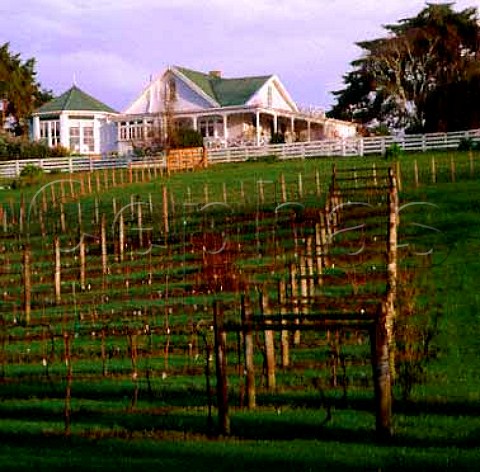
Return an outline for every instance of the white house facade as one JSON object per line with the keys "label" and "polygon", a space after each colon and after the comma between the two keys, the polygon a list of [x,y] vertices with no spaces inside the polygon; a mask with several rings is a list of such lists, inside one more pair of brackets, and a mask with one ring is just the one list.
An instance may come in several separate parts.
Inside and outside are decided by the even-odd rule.
{"label": "white house facade", "polygon": [[116,111],[86,93],[74,85],[63,94],[40,107],[32,115],[32,130],[31,135],[34,140],[41,140],[46,142],[48,146],[53,147],[60,145],[67,148],[73,153],[85,155],[99,155],[117,151],[117,126],[113,118],[117,115]]}
{"label": "white house facade", "polygon": [[223,78],[219,71],[213,71],[208,74],[180,67],[169,67],[166,71],[150,83],[125,111],[114,119],[118,122],[118,153],[127,153],[137,146],[146,146],[166,133],[168,119],[177,127],[188,127],[199,131],[204,138],[205,145],[209,147],[224,147],[268,144],[274,136],[281,135],[286,142],[319,140],[327,138],[355,136],[357,128],[352,123],[326,118],[323,113],[307,112],[300,110],[276,75],[238,78]]}
{"label": "white house facade", "polygon": [[323,112],[305,111],[299,108],[277,76],[273,75],[233,78],[223,78],[219,71],[204,73],[180,67],[171,67],[153,80],[123,113],[119,113],[80,89],[75,85],[58,97],[40,107],[32,115],[31,137],[35,140],[44,140],[51,148],[61,144],[73,153],[85,155],[128,154],[138,147],[150,147],[163,142],[172,126],[190,128],[200,132],[207,147],[258,146],[268,144],[275,138],[280,138],[286,142],[305,142],[337,137],[341,138],[355,136],[356,128],[353,123],[327,118]]}

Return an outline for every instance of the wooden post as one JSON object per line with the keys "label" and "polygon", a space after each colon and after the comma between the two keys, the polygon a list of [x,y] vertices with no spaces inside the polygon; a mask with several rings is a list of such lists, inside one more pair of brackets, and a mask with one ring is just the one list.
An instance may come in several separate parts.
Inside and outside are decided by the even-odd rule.
{"label": "wooden post", "polygon": [[53,240],[54,244],[55,269],[54,272],[54,283],[55,301],[58,306],[61,302],[61,262],[60,241],[58,235],[55,235]]}
{"label": "wooden post", "polygon": [[64,415],[65,435],[69,436],[71,432],[71,391],[72,381],[73,375],[72,375],[71,352],[71,342],[69,334],[65,332],[64,335],[65,356],[66,374],[65,400],[64,411]]}
{"label": "wooden post", "polygon": [[222,186],[223,194],[223,199],[224,203],[227,203],[228,199],[227,198],[227,189],[226,182],[223,182]]}
{"label": "wooden post", "polygon": [[414,161],[414,177],[415,187],[417,188],[419,185],[419,181],[418,164],[416,158]]}
{"label": "wooden post", "polygon": [[143,246],[143,227],[142,206],[142,202],[138,201],[136,207],[137,205],[137,219],[138,233],[139,247],[142,248]]}
{"label": "wooden post", "polygon": [[92,186],[91,177],[91,173],[87,173],[87,183],[88,193],[91,194],[92,192]]}
{"label": "wooden post", "polygon": [[257,182],[258,187],[259,203],[263,204],[265,200],[264,191],[264,183],[262,179],[258,181]]}
{"label": "wooden post", "polygon": [[226,436],[230,434],[230,423],[228,413],[228,391],[226,366],[226,333],[223,328],[223,314],[220,313],[218,302],[215,301],[213,307],[214,328],[215,338],[216,367],[217,387],[217,398],[218,410],[219,428],[220,434]]}
{"label": "wooden post", "polygon": [[70,195],[72,199],[74,199],[76,198],[74,186],[73,180],[71,175],[71,173],[69,177]]}
{"label": "wooden post", "polygon": [[299,172],[298,175],[298,198],[302,199],[303,197],[303,178],[301,172]]}
{"label": "wooden post", "polygon": [[22,234],[24,229],[25,208],[25,197],[23,191],[21,194],[21,198],[19,212],[19,228],[20,234]]}
{"label": "wooden post", "polygon": [[108,273],[108,266],[107,249],[107,245],[106,222],[106,218],[104,213],[102,214],[101,225],[101,249],[102,271],[102,275],[105,277]]}
{"label": "wooden post", "polygon": [[204,203],[205,205],[209,203],[209,190],[208,185],[206,182],[204,185],[203,191],[204,189]]}
{"label": "wooden post", "polygon": [[[274,391],[276,387],[275,362],[275,354],[274,331],[265,329],[264,332],[264,343],[266,366],[267,389],[270,391]],[[268,319],[270,312],[268,304],[268,298],[266,294],[260,291],[260,306],[263,319],[266,325],[271,324],[271,320]]]}
{"label": "wooden post", "polygon": [[84,196],[85,194],[85,174],[83,173],[81,174],[80,175],[80,195]]}
{"label": "wooden post", "polygon": [[80,239],[79,250],[80,272],[80,287],[82,291],[84,291],[86,287],[86,256],[85,243],[85,239],[82,234],[81,229],[80,232]]}
{"label": "wooden post", "polygon": [[[281,364],[282,368],[286,368],[290,366],[289,341],[289,330],[281,330]],[[286,310],[286,283],[282,279],[279,283],[278,293],[279,295],[280,313],[281,315],[285,314]],[[282,320],[282,324],[286,324],[286,320]]]}
{"label": "wooden post", "polygon": [[400,161],[397,161],[396,164],[396,170],[397,186],[399,191],[403,190],[402,189],[401,180],[401,168]]}
{"label": "wooden post", "polygon": [[95,224],[98,224],[99,222],[99,201],[97,197],[95,197],[94,200],[94,220]]}
{"label": "wooden post", "polygon": [[31,249],[28,244],[23,247],[23,303],[25,324],[28,325],[30,324],[31,309]]}
{"label": "wooden post", "polygon": [[65,233],[66,231],[66,224],[65,213],[64,204],[61,200],[60,205],[60,217],[61,229],[62,233]]}
{"label": "wooden post", "polygon": [[436,170],[435,159],[432,155],[431,166],[431,173],[432,183],[436,183]]}
{"label": "wooden post", "polygon": [[325,257],[326,253],[326,238],[325,219],[325,215],[323,211],[320,214],[320,222],[316,223],[315,228],[315,235],[316,257],[316,261],[317,283],[322,286],[323,283],[323,270],[326,265]]}
{"label": "wooden post", "polygon": [[280,176],[281,193],[282,203],[286,203],[287,201],[287,190],[286,188],[285,177],[283,173]]}
{"label": "wooden post", "polygon": [[386,328],[388,340],[390,357],[390,374],[393,381],[396,377],[395,370],[395,338],[394,333],[395,315],[395,308],[397,288],[397,248],[398,204],[398,197],[395,178],[392,168],[389,171],[390,188],[389,195],[389,219],[387,249],[387,281],[386,304]]}
{"label": "wooden post", "polygon": [[82,216],[81,201],[77,202],[77,210],[78,218],[77,216],[78,223],[78,227],[81,227],[82,225]]}
{"label": "wooden post", "polygon": [[132,372],[131,376],[134,390],[133,391],[131,406],[132,410],[136,408],[138,397],[138,382],[137,359],[137,335],[133,333],[129,333],[128,338],[129,342],[131,362]]}
{"label": "wooden post", "polygon": [[318,197],[322,196],[321,195],[321,186],[319,170],[317,168],[315,171],[316,195]]}
{"label": "wooden post", "polygon": [[375,393],[376,427],[376,431],[379,439],[387,439],[391,437],[393,433],[392,426],[392,393],[391,388],[392,382],[390,368],[390,359],[388,347],[388,337],[386,327],[387,312],[385,303],[380,303],[376,320],[370,334],[371,342],[371,353],[373,378]]}
{"label": "wooden post", "polygon": [[454,182],[456,181],[456,169],[455,162],[453,156],[451,158],[451,181]]}
{"label": "wooden post", "polygon": [[163,188],[163,223],[165,235],[165,239],[166,241],[169,233],[169,226],[168,205],[168,195],[167,188],[165,185]]}
{"label": "wooden post", "polygon": [[312,236],[308,236],[306,240],[306,258],[305,256],[306,267],[307,281],[308,297],[313,297],[315,292],[314,278],[313,257],[312,240]]}
{"label": "wooden post", "polygon": [[121,212],[119,218],[119,257],[120,261],[124,260],[125,237],[125,232],[124,221],[123,212]]}
{"label": "wooden post", "polygon": [[[290,267],[290,280],[292,295],[293,310],[294,314],[299,315],[300,310],[299,309],[298,285],[297,278],[297,268],[294,262]],[[301,340],[300,331],[296,330],[293,335],[293,345],[299,345]],[[294,321],[297,325],[299,323],[299,319],[297,316]]]}
{"label": "wooden post", "polygon": [[250,410],[255,409],[256,405],[255,378],[254,355],[254,345],[252,325],[252,315],[250,307],[247,305],[244,293],[241,298],[241,318],[243,331],[244,349],[245,368],[246,376],[247,406]]}

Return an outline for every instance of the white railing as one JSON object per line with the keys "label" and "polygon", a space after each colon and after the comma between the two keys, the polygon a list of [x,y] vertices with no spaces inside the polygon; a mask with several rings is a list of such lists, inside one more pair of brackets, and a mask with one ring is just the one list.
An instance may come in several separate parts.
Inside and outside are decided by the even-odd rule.
{"label": "white railing", "polygon": [[391,136],[379,137],[332,139],[310,142],[237,148],[215,149],[209,150],[209,162],[214,163],[235,162],[258,158],[264,156],[274,155],[279,159],[301,159],[326,156],[335,157],[363,156],[375,154],[384,155],[389,146],[396,142],[404,151],[421,151],[457,149],[462,139],[469,138],[480,143],[480,129],[461,132],[421,134],[417,135],[407,135],[399,137]]}
{"label": "white railing", "polygon": [[[240,162],[273,155],[282,160],[301,159],[326,156],[333,157],[349,157],[370,155],[374,154],[383,155],[390,145],[396,143],[406,151],[421,151],[457,149],[462,139],[471,139],[476,142],[480,142],[480,129],[460,132],[423,134],[415,135],[356,138],[332,139],[311,142],[257,146],[236,147],[208,150],[208,161],[213,164],[219,163]],[[0,162],[0,176],[7,178],[15,178],[27,164],[31,164],[41,167],[47,172],[65,172],[69,173],[112,168],[127,168],[132,165],[164,167],[165,163],[163,155],[152,158],[130,158],[120,157],[99,159],[84,157],[72,157],[22,160]]]}
{"label": "white railing", "polygon": [[34,165],[42,168],[45,172],[52,173],[63,173],[86,172],[97,170],[116,168],[124,168],[141,166],[164,167],[165,163],[163,156],[156,156],[153,158],[125,158],[123,157],[107,158],[71,157],[37,159],[30,159],[0,162],[0,176],[4,178],[13,178],[17,177],[25,166],[30,165]]}

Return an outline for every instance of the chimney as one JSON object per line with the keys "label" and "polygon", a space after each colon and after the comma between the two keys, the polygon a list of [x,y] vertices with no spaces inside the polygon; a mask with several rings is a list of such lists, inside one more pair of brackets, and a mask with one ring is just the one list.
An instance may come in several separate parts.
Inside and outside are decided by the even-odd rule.
{"label": "chimney", "polygon": [[214,78],[221,78],[222,76],[222,72],[219,70],[213,70],[209,72],[209,76],[213,77]]}

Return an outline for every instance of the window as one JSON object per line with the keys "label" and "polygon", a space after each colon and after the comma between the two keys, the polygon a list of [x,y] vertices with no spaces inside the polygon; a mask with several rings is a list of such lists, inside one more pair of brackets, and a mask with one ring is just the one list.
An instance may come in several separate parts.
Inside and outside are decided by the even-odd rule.
{"label": "window", "polygon": [[95,151],[94,140],[94,130],[93,126],[83,127],[83,142],[84,146],[87,151],[92,153]]}
{"label": "window", "polygon": [[199,130],[203,137],[207,137],[211,138],[213,137],[217,138],[218,137],[223,136],[223,123],[222,118],[218,117],[209,117],[207,118],[201,118],[198,122],[198,126]]}
{"label": "window", "polygon": [[52,121],[51,124],[51,143],[52,147],[58,146],[60,143],[60,122],[58,121]]}
{"label": "window", "polygon": [[268,86],[267,93],[267,106],[270,108],[272,108],[273,104],[273,90],[272,86]]}
{"label": "window", "polygon": [[40,138],[43,139],[47,140],[48,138],[48,128],[49,122],[43,121],[41,121],[40,124]]}
{"label": "window", "polygon": [[70,127],[70,146],[69,146],[72,151],[80,152],[80,127],[78,126],[73,126],[75,127]]}
{"label": "window", "polygon": [[40,139],[44,140],[50,147],[56,146],[60,144],[60,120],[41,120],[40,123]]}

